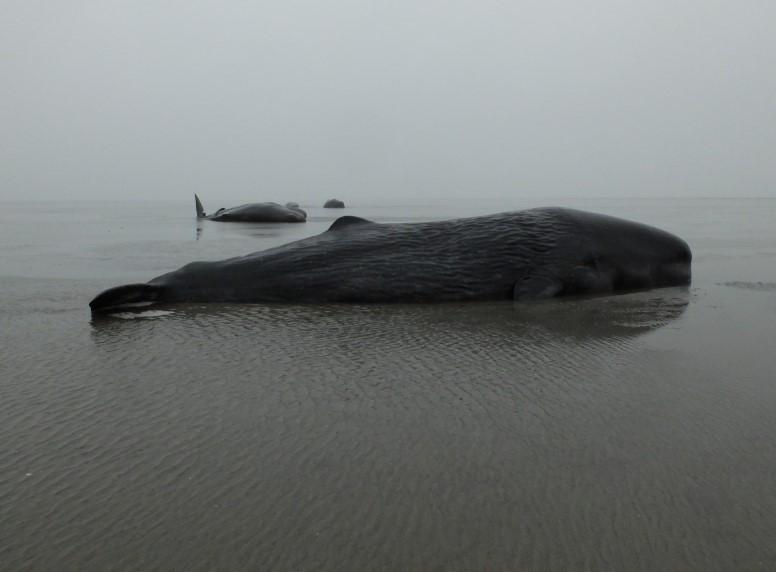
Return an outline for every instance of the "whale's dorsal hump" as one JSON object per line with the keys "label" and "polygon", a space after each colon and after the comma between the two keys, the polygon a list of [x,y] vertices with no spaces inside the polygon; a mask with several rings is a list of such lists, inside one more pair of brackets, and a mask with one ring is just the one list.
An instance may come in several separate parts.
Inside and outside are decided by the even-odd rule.
{"label": "whale's dorsal hump", "polygon": [[372,221],[356,216],[347,215],[337,218],[331,225],[327,230],[327,232],[335,231],[341,229],[359,225],[368,224],[377,224]]}

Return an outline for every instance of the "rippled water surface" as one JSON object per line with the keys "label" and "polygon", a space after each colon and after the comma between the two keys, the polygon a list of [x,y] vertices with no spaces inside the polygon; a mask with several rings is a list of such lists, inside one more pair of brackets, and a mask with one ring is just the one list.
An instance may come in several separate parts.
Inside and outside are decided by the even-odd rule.
{"label": "rippled water surface", "polygon": [[507,303],[374,306],[216,305],[169,306],[92,321],[86,304],[102,288],[147,279],[194,260],[218,259],[262,249],[322,231],[341,213],[384,221],[427,220],[542,205],[538,202],[476,207],[309,209],[310,222],[302,225],[197,224],[190,204],[3,203],[0,219],[0,570],[776,570],[776,200],[664,200],[564,201],[566,205],[627,217],[661,226],[686,238],[695,254],[693,287],[525,305]]}

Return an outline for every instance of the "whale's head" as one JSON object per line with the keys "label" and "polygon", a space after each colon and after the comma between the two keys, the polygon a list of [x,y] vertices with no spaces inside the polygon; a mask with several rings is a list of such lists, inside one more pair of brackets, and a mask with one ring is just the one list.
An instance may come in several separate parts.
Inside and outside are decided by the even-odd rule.
{"label": "whale's head", "polygon": [[573,269],[557,277],[555,283],[546,284],[546,280],[522,285],[518,295],[530,297],[535,291],[548,292],[552,295],[599,293],[688,285],[691,280],[691,250],[684,240],[666,231],[647,225],[614,217],[569,209],[554,209],[573,231],[566,236],[560,251],[572,259]]}
{"label": "whale's head", "polygon": [[691,280],[691,269],[692,253],[687,243],[679,237],[660,229],[639,223],[602,217],[591,232],[591,242],[590,261],[595,268],[609,279],[614,290],[624,290],[688,285]]}
{"label": "whale's head", "polygon": [[121,310],[143,307],[153,304],[162,300],[164,289],[163,287],[150,284],[132,284],[120,286],[108,289],[101,293],[92,300],[89,305],[91,309],[92,313],[108,313]]}

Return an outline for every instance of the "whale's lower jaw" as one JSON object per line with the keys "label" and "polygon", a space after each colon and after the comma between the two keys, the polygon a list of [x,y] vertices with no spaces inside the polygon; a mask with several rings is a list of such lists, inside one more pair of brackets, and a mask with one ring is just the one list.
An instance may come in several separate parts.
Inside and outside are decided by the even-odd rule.
{"label": "whale's lower jaw", "polygon": [[93,299],[89,305],[92,313],[103,313],[112,312],[124,309],[130,309],[148,306],[160,301],[163,287],[146,284],[130,284],[109,289],[103,292]]}

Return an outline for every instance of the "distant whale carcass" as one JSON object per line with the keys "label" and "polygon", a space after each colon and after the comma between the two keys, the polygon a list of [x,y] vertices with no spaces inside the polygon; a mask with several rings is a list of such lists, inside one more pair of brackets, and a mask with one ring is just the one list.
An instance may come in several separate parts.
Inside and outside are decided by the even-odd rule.
{"label": "distant whale carcass", "polygon": [[281,246],[222,261],[192,263],[145,283],[122,286],[102,292],[89,304],[94,312],[108,311],[126,306],[159,302],[229,302],[234,303],[299,302],[307,303],[330,302],[372,303],[486,300],[531,300],[578,294],[606,293],[689,284],[691,277],[691,250],[683,240],[665,231],[639,223],[603,215],[562,208],[541,208],[463,219],[418,223],[380,224],[351,216],[340,217],[324,233]]}
{"label": "distant whale carcass", "polygon": [[199,198],[195,193],[195,203],[197,218],[223,222],[306,222],[307,214],[297,205],[291,206],[291,202],[285,206],[272,202],[246,204],[226,209],[222,208],[210,215],[206,214]]}

